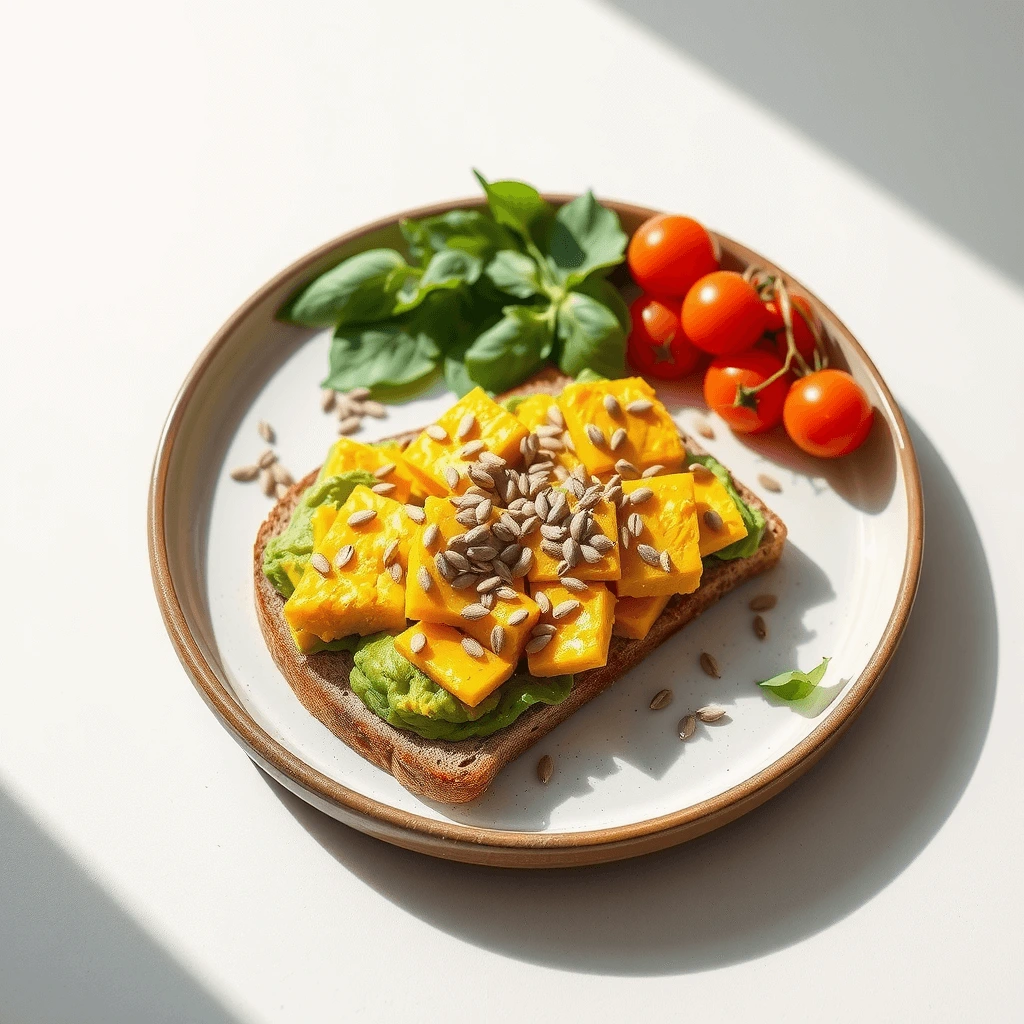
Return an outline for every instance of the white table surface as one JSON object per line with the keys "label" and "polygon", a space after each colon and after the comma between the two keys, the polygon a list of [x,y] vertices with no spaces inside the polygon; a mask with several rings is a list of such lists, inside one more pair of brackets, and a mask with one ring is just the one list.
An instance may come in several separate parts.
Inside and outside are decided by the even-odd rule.
{"label": "white table surface", "polygon": [[[1021,541],[1024,297],[1017,286],[746,99],[609,9],[587,2],[402,4],[279,2],[105,3],[25,5],[8,15],[0,64],[8,145],[3,163],[0,514],[11,572],[0,594],[4,632],[0,718],[0,1020],[34,1021],[597,1020],[699,1015],[701,1020],[1011,1020],[1022,1014],[1024,766],[1021,759],[1024,545]],[[339,232],[402,207],[474,192],[470,166],[558,191],[583,189],[688,212],[775,258],[823,296],[863,341],[907,413],[925,481],[927,540],[920,595],[901,649],[876,697],[842,744],[801,782],[737,824],[681,848],[632,862],[572,873],[505,873],[438,862],[377,843],[322,817],[263,777],[208,711],[179,666],[152,597],[145,540],[145,492],[161,424],[180,382],[208,337],[250,292],[292,259]]]}

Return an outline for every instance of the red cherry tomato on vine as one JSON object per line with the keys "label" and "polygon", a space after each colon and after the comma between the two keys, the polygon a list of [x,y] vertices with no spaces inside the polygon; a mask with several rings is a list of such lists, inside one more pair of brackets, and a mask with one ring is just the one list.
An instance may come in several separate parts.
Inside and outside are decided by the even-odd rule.
{"label": "red cherry tomato on vine", "polygon": [[824,458],[832,458],[848,454],[860,446],[871,428],[874,412],[863,390],[847,372],[835,369],[824,369],[805,376],[794,383],[785,401],[783,415],[785,429],[795,444],[809,454]]}
{"label": "red cherry tomato on vine", "polygon": [[646,376],[664,379],[677,379],[684,376],[695,368],[703,355],[686,337],[680,321],[678,301],[660,300],[643,294],[631,304],[630,311],[632,326],[628,341],[627,354],[630,364]]}
{"label": "red cherry tomato on vine", "polygon": [[712,240],[706,229],[696,221],[684,216],[662,214],[651,218],[639,227],[630,240],[627,256],[629,269],[635,281],[647,292],[657,296],[681,299],[698,279],[717,269],[719,265]]}
{"label": "red cherry tomato on vine", "polygon": [[[791,295],[792,318],[794,339],[798,352],[811,368],[813,368],[816,345],[814,335],[808,325],[808,320],[817,326],[817,321],[809,301],[803,295]],[[781,358],[785,359],[787,344],[783,319],[777,301],[766,302],[765,306],[768,316],[768,323],[766,329],[774,335],[776,348]]]}
{"label": "red cherry tomato on vine", "polygon": [[692,343],[703,350],[717,355],[738,353],[750,348],[764,333],[768,319],[768,313],[755,288],[738,273],[731,271],[716,271],[698,280],[686,295],[682,305],[682,322],[684,330]]}
{"label": "red cherry tomato on vine", "polygon": [[756,394],[744,394],[743,389],[756,388],[783,368],[783,363],[776,355],[762,350],[752,350],[737,355],[716,357],[710,365],[704,378],[704,397],[709,407],[723,418],[735,432],[756,433],[769,429],[781,421],[790,381],[787,375],[781,376]]}

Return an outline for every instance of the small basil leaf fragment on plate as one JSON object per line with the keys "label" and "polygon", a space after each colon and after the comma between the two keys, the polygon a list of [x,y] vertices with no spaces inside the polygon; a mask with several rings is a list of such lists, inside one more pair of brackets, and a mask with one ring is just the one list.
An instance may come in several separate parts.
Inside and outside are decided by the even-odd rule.
{"label": "small basil leaf fragment on plate", "polygon": [[488,265],[485,272],[489,280],[498,290],[514,297],[524,299],[543,294],[544,289],[539,277],[539,268],[535,260],[515,250],[502,250],[497,253]]}
{"label": "small basil leaf fragment on plate", "polygon": [[395,271],[404,279],[402,268],[408,269],[402,255],[393,249],[379,248],[356,254],[315,279],[281,309],[279,319],[310,327],[320,327],[378,319],[389,315],[394,304],[394,293],[398,288]]}
{"label": "small basil leaf fragment on plate", "polygon": [[549,258],[562,282],[568,289],[580,284],[595,270],[611,268],[621,262],[628,239],[621,229],[617,215],[599,204],[590,190],[583,195],[560,207],[555,214],[548,246]]}
{"label": "small basil leaf fragment on plate", "polygon": [[820,683],[825,674],[830,658],[825,657],[821,663],[809,672],[805,673],[798,670],[791,670],[759,682],[759,686],[770,691],[780,698],[787,701],[798,701],[810,695]]}
{"label": "small basil leaf fragment on plate", "polygon": [[560,346],[558,363],[563,372],[575,378],[585,367],[605,377],[618,378],[624,375],[625,333],[614,312],[597,300],[580,292],[570,292],[559,306],[557,316],[557,329]]}
{"label": "small basil leaf fragment on plate", "polygon": [[511,305],[504,308],[502,319],[478,336],[465,354],[466,368],[471,379],[492,392],[507,390],[539,369],[550,354],[553,346],[553,325],[549,310],[539,311],[526,306]]}

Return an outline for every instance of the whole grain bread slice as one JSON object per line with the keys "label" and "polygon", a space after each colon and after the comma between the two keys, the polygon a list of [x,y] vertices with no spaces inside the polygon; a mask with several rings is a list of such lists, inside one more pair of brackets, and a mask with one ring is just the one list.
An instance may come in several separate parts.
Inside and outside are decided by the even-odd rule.
{"label": "whole grain bread slice", "polygon": [[[646,637],[640,641],[613,636],[606,666],[576,675],[569,696],[557,706],[534,705],[512,724],[489,737],[456,741],[429,740],[388,724],[367,708],[348,685],[353,656],[346,652],[324,652],[305,656],[296,650],[282,613],[284,601],[262,572],[263,552],[269,540],[284,530],[301,495],[315,480],[317,469],[291,487],[277,503],[257,533],[253,564],[256,606],[261,629],[275,662],[306,709],[357,752],[395,777],[406,788],[429,799],[449,803],[469,802],[484,792],[502,768],[630,670],[665,640],[738,585],[773,566],[782,554],[787,532],[784,523],[740,482],[733,481],[745,502],[761,511],[767,523],[758,551],[749,557],[707,566],[697,592],[673,597]],[[569,379],[554,371],[545,371],[511,393],[559,393]],[[690,454],[704,454],[703,449],[689,437],[683,439]],[[396,437],[402,443],[415,436],[415,432]]]}

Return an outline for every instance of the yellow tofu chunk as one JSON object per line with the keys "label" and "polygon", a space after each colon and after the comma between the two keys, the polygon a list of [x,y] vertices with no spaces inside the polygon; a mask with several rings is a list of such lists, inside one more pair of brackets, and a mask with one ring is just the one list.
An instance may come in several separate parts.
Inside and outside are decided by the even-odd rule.
{"label": "yellow tofu chunk", "polygon": [[[456,629],[443,624],[419,622],[413,625],[395,638],[395,649],[432,680],[470,707],[475,707],[495,690],[513,674],[516,662],[505,655],[497,656],[484,646],[481,657],[474,657],[462,647],[463,634]],[[427,640],[421,650],[413,651],[412,640],[419,633]]]}
{"label": "yellow tofu chunk", "polygon": [[[582,560],[571,570],[570,575],[582,580],[618,580],[621,574],[616,508],[611,502],[603,499],[593,508],[595,528],[614,543],[608,551],[601,554],[601,558],[593,563]],[[526,539],[535,553],[528,575],[530,582],[558,580],[557,568],[562,558],[544,550],[542,544],[545,539],[538,529]],[[578,499],[568,492],[568,507],[575,512]],[[570,522],[568,516],[562,524]]]}
{"label": "yellow tofu chunk", "polygon": [[648,597],[619,597],[616,603],[613,627],[613,635],[639,640],[645,637],[672,597],[667,594]]}
{"label": "yellow tofu chunk", "polygon": [[[534,597],[543,592],[551,606],[550,611],[541,615],[541,622],[551,624],[556,628],[552,638],[540,651],[527,654],[530,673],[539,677],[576,673],[606,665],[614,617],[616,597],[603,582],[591,582],[584,592],[570,590],[558,583],[537,583],[530,588]],[[553,613],[567,602],[575,602],[579,605],[556,619]]]}
{"label": "yellow tofu chunk", "polygon": [[377,475],[380,471],[393,467],[389,472],[380,474],[380,481],[384,486],[393,485],[394,489],[386,492],[386,496],[403,503],[409,501],[413,480],[412,474],[406,466],[397,445],[389,446],[373,446],[342,436],[331,446],[321,474],[326,477],[353,470],[364,470]]}
{"label": "yellow tofu chunk", "polygon": [[[520,443],[528,434],[526,427],[513,415],[494,402],[479,386],[466,395],[442,415],[434,426],[441,440],[424,430],[404,451],[405,463],[427,492],[442,496],[451,492],[444,472],[452,466],[461,474],[455,492],[462,493],[470,485],[463,470],[476,457],[461,458],[459,452],[468,442],[480,440],[487,451],[512,463],[518,461]],[[461,438],[456,436],[464,419],[471,424]]]}
{"label": "yellow tofu chunk", "polygon": [[[354,489],[322,539],[314,547],[314,556],[321,555],[328,561],[328,571],[323,575],[310,561],[292,595],[284,606],[284,615],[294,634],[310,633],[325,642],[354,634],[366,635],[380,630],[404,628],[405,624],[405,600],[404,571],[415,526],[405,513],[401,504],[360,485]],[[404,570],[400,580],[395,580],[383,560],[393,540],[399,543],[391,558]],[[336,568],[334,562],[340,550],[351,543],[355,552],[343,567]],[[375,514],[366,521],[354,525],[349,522],[353,514],[371,512]]]}
{"label": "yellow tofu chunk", "polygon": [[[558,409],[556,397],[548,395],[539,394],[527,397],[517,405],[514,414],[531,433],[539,427],[545,428],[554,426],[547,415],[552,406]],[[565,450],[555,453],[555,464],[563,467],[567,472],[571,472],[581,462],[572,450],[565,448]]]}
{"label": "yellow tofu chunk", "polygon": [[[702,558],[710,555],[747,536],[747,529],[736,505],[720,480],[709,471],[693,473],[695,498],[699,531],[699,551]],[[715,530],[704,516],[709,510],[715,512],[722,519],[722,526]]]}
{"label": "yellow tofu chunk", "polygon": [[[405,615],[408,619],[447,625],[460,629],[490,649],[493,628],[499,624],[505,632],[505,646],[501,653],[515,661],[520,657],[530,631],[539,618],[539,609],[533,600],[523,592],[523,580],[517,580],[508,586],[517,591],[518,597],[498,600],[486,616],[473,620],[464,619],[460,613],[468,606],[479,602],[480,596],[473,587],[456,589],[442,575],[436,566],[435,553],[444,549],[447,539],[466,531],[455,519],[457,509],[446,499],[428,497],[424,506],[427,518],[423,527],[417,529],[409,554]],[[423,540],[425,529],[432,524],[438,527],[438,540],[428,550]],[[421,568],[427,573],[431,584],[425,590],[419,577]],[[496,521],[498,513],[492,513],[491,522]],[[525,619],[518,613],[526,611]]]}
{"label": "yellow tofu chunk", "polygon": [[[692,593],[699,585],[702,569],[692,473],[679,473],[623,482],[623,490],[627,497],[646,487],[653,494],[640,504],[627,503],[619,512],[620,522],[627,523],[630,514],[635,512],[641,517],[643,530],[621,553],[622,574],[617,586],[618,593],[625,597],[647,597],[659,595]],[[640,553],[651,547],[656,553],[667,552],[670,562],[668,572],[659,563],[651,564]]]}
{"label": "yellow tofu chunk", "polygon": [[[572,384],[564,389],[558,400],[578,456],[590,473],[605,478],[613,473],[616,461],[624,459],[641,470],[659,463],[673,470],[680,466],[686,454],[675,424],[664,405],[656,398],[654,389],[642,378],[633,378]],[[612,437],[618,429],[626,429],[625,439],[614,451],[611,446]],[[628,411],[628,406],[634,402],[651,403],[650,408],[640,411]],[[588,424],[601,432],[601,443],[595,444],[587,430]],[[611,396],[618,402],[615,411],[609,412],[604,403],[606,396]]]}

